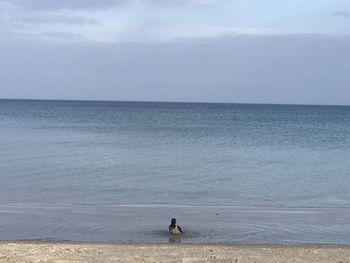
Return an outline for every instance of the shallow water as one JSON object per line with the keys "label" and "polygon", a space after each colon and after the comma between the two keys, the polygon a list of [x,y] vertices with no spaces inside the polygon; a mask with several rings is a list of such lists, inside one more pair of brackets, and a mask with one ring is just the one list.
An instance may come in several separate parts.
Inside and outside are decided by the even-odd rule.
{"label": "shallow water", "polygon": [[181,225],[187,230],[180,242],[269,243],[349,243],[349,232],[350,176],[350,107],[318,106],[166,103],[91,102],[71,101],[38,101],[0,100],[0,239],[32,239],[140,242],[170,242],[166,230],[170,217],[177,217]]}
{"label": "shallow water", "polygon": [[[73,241],[104,242],[151,242],[212,243],[246,244],[251,243],[280,243],[287,244],[304,243],[349,244],[350,228],[348,223],[350,219],[350,208],[279,208],[212,206],[214,207],[198,206],[137,205],[68,205],[28,204],[0,205],[1,222],[0,233],[1,239],[20,239],[60,241],[64,240]],[[168,234],[167,228],[170,220],[176,214],[178,221],[185,233],[179,237],[174,237]]]}

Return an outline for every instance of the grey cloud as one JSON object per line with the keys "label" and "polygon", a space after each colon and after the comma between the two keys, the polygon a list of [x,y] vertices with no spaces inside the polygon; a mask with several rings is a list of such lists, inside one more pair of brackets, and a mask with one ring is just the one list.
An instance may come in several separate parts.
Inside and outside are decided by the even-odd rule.
{"label": "grey cloud", "polygon": [[206,7],[212,6],[220,2],[217,0],[140,0],[138,1],[151,6],[153,5],[164,6],[187,6]]}
{"label": "grey cloud", "polygon": [[197,39],[164,43],[126,43],[104,44],[81,42],[68,42],[58,43],[53,41],[37,42],[31,41],[27,42],[14,40],[10,43],[8,39],[0,39],[0,66],[0,78],[2,82],[0,97],[27,98],[79,99],[188,101],[241,102],[333,104],[350,104],[350,92],[348,88],[350,81],[350,37],[339,37],[315,35],[246,36],[241,36],[206,39]]}
{"label": "grey cloud", "polygon": [[208,6],[218,1],[214,0],[97,0],[33,0],[1,0],[3,1],[17,6],[25,9],[34,10],[47,10],[70,9],[74,10],[85,9],[101,9],[124,6],[132,4],[142,4],[145,6],[152,6],[156,5],[161,6]]}
{"label": "grey cloud", "polygon": [[350,18],[350,11],[336,11],[338,12],[334,12],[333,15],[336,16],[346,18]]}
{"label": "grey cloud", "polygon": [[54,31],[50,31],[52,32],[45,32],[39,35],[39,37],[48,39],[61,40],[65,40],[63,41],[70,40],[75,40],[73,41],[80,40],[87,40],[83,36],[79,34],[75,34],[64,32]]}
{"label": "grey cloud", "polygon": [[98,24],[98,21],[92,18],[83,16],[75,15],[66,15],[54,13],[36,13],[34,14],[26,14],[18,17],[17,21],[22,23],[31,24],[45,24],[49,23],[60,24],[74,24],[79,25],[90,24]]}
{"label": "grey cloud", "polygon": [[61,25],[98,25],[99,23],[97,20],[91,17],[82,15],[77,12],[62,12],[58,10],[36,10],[30,11],[21,9],[12,4],[5,3],[5,2],[0,0],[0,35],[7,35],[9,36],[22,35],[26,37],[34,37],[38,36],[38,33],[43,31],[54,24]]}
{"label": "grey cloud", "polygon": [[118,5],[125,4],[129,2],[128,0],[83,0],[34,0],[30,1],[26,0],[4,0],[4,1],[22,8],[32,10],[46,10],[69,9],[89,9],[106,8]]}

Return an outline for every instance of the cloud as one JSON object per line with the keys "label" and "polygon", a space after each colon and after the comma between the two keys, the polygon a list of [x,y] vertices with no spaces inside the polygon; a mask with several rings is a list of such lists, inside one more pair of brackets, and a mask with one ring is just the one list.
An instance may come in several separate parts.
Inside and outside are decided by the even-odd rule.
{"label": "cloud", "polygon": [[28,14],[20,15],[17,20],[17,21],[22,23],[29,24],[45,24],[49,23],[56,24],[80,25],[97,25],[98,21],[97,20],[90,17],[83,16],[77,15],[71,15],[55,13],[49,13],[44,13]]}
{"label": "cloud", "polygon": [[[31,1],[23,0],[0,0],[0,34],[5,35],[21,35],[34,38],[52,31],[53,33],[60,32],[75,35],[83,35],[88,39],[93,39],[101,41],[105,41],[124,40],[123,37],[127,40],[140,40],[141,38],[159,40],[168,39],[171,33],[176,34],[172,37],[186,37],[191,27],[191,25],[185,27],[179,23],[174,24],[158,22],[149,22],[145,12],[148,12],[148,8],[159,7],[169,8],[172,7],[206,7],[217,3],[217,0],[98,0],[35,0]],[[131,22],[126,14],[131,10],[139,10],[141,15]],[[111,18],[111,8],[120,8],[120,19],[116,16]],[[206,29],[201,28],[200,32],[204,32]],[[123,13],[122,8],[127,12]],[[159,35],[164,35],[163,39]],[[185,34],[179,34],[180,31]],[[142,11],[139,9],[147,9]]]}
{"label": "cloud", "polygon": [[52,31],[48,32],[45,32],[40,34],[39,37],[46,39],[50,39],[64,41],[68,41],[66,40],[73,41],[71,40],[75,41],[80,40],[78,41],[85,40],[86,40],[86,38],[79,34],[68,33],[66,32],[62,32],[56,31],[58,32]]}
{"label": "cloud", "polygon": [[338,12],[334,12],[333,15],[336,16],[346,18],[350,18],[350,11],[336,11]]}
{"label": "cloud", "polygon": [[30,1],[26,0],[3,0],[3,1],[21,8],[29,10],[46,10],[69,9],[75,10],[80,9],[93,9],[106,8],[120,5],[125,4],[129,2],[128,0],[97,0],[99,1],[93,0],[49,0],[51,1],[43,0],[34,0]]}
{"label": "cloud", "polygon": [[142,3],[149,6],[157,5],[158,6],[184,6],[191,7],[189,6],[196,7],[208,7],[216,5],[220,1],[216,0],[140,0],[136,2]]}
{"label": "cloud", "polygon": [[[81,35],[80,31],[84,30],[85,28],[89,28],[93,30],[99,25],[99,21],[94,17],[83,12],[62,10],[32,10],[30,11],[20,8],[12,3],[8,3],[0,0],[0,35],[11,37],[18,37],[31,38],[35,39],[37,37],[41,38],[45,35],[45,38],[49,37],[49,32],[52,32],[52,36],[57,35],[76,36],[74,37],[65,37],[66,40],[70,39],[72,40],[76,40],[78,35]],[[64,37],[59,37],[56,39],[61,39]],[[60,35],[55,33],[60,32]]]}
{"label": "cloud", "polygon": [[58,10],[63,9],[80,10],[99,9],[103,9],[115,7],[119,7],[131,5],[154,6],[161,6],[165,7],[170,6],[210,6],[218,2],[218,0],[97,0],[33,0],[1,0],[6,3],[15,5],[21,8],[29,10]]}

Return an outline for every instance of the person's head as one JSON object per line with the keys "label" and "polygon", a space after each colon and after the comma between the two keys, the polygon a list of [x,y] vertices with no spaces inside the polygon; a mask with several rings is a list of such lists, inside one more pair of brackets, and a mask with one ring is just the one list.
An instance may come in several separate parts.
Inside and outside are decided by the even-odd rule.
{"label": "person's head", "polygon": [[171,219],[171,224],[174,225],[176,224],[176,219],[174,218]]}

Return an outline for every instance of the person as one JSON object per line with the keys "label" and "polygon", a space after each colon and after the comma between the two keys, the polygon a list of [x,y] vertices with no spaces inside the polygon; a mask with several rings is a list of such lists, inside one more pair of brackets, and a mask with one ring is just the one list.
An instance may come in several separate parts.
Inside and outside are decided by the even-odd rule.
{"label": "person", "polygon": [[169,226],[169,233],[175,235],[179,235],[183,233],[183,232],[180,226],[177,225],[176,220],[177,219],[173,218],[171,220],[171,224]]}

